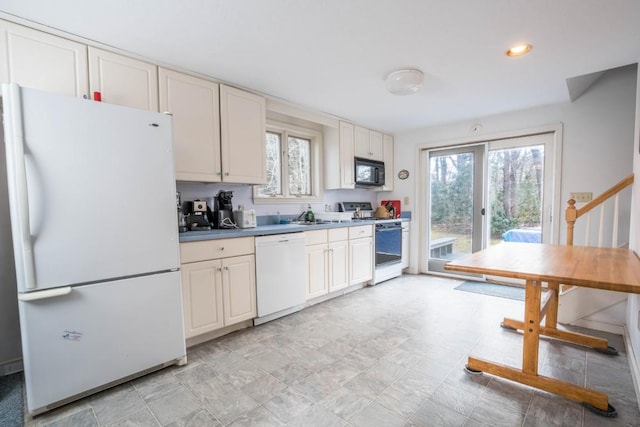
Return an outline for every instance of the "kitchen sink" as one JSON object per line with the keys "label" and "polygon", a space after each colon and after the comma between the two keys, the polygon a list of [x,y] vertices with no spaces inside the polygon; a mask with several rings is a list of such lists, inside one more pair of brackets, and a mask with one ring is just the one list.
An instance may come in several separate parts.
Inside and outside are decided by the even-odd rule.
{"label": "kitchen sink", "polygon": [[312,222],[306,221],[290,221],[289,224],[294,225],[314,226],[315,225],[330,224],[334,222],[330,221],[327,221],[320,220]]}

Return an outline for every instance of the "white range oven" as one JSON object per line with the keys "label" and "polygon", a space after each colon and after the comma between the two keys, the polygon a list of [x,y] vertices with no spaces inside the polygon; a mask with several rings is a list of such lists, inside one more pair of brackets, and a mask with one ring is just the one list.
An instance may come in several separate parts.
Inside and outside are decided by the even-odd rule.
{"label": "white range oven", "polygon": [[402,273],[401,261],[402,257],[402,226],[401,221],[395,220],[377,220],[375,227],[375,238],[374,242],[375,250],[375,267],[373,285],[389,279],[400,276]]}

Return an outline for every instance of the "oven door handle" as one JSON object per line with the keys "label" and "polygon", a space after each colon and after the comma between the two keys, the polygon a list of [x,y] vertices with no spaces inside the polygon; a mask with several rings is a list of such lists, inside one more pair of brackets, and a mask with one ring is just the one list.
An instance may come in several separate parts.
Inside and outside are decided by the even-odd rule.
{"label": "oven door handle", "polygon": [[402,230],[402,226],[401,225],[395,226],[396,225],[390,226],[377,225],[375,231],[378,232],[386,232],[391,231]]}

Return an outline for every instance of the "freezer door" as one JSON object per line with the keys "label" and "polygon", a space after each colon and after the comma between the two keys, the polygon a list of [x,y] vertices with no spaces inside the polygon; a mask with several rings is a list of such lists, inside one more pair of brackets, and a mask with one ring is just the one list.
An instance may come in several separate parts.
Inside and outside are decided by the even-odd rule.
{"label": "freezer door", "polygon": [[19,291],[42,289],[169,270],[179,268],[179,256],[172,147],[171,116],[86,100],[62,96],[10,85],[3,85],[3,102],[9,195]]}
{"label": "freezer door", "polygon": [[75,287],[66,295],[19,303],[28,412],[40,412],[46,406],[167,362],[182,358],[186,355],[181,301],[180,272],[173,272],[105,283]]}

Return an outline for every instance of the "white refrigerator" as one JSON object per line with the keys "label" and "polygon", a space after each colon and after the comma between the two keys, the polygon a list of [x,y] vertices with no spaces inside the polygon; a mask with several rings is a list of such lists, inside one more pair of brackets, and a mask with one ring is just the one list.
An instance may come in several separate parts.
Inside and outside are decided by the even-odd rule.
{"label": "white refrigerator", "polygon": [[94,392],[169,365],[187,363],[183,323],[172,141],[171,116],[38,91],[11,84],[2,86],[4,139],[12,237],[15,260],[22,347],[28,412],[32,414],[43,412]]}

